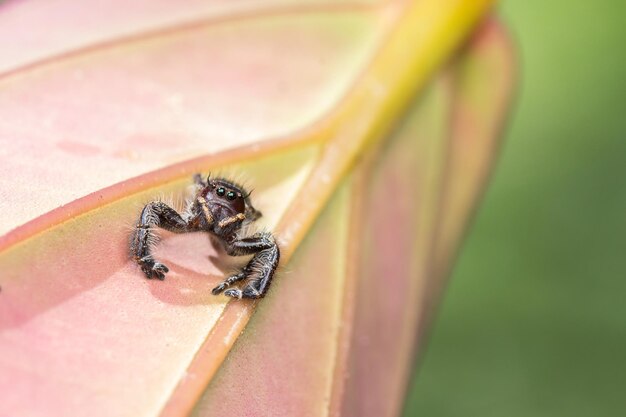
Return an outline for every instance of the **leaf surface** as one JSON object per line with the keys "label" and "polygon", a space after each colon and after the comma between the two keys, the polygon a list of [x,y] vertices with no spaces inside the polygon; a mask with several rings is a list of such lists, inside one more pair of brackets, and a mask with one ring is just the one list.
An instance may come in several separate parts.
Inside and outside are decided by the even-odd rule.
{"label": "leaf surface", "polygon": [[[246,13],[227,7],[198,9],[197,19],[146,3],[120,20],[113,8],[101,11],[103,28],[77,44],[71,28],[26,53],[12,50],[0,52],[0,137],[2,144],[0,246],[0,386],[12,386],[0,406],[0,414],[39,415],[187,415],[235,415],[255,413],[271,405],[278,415],[339,413],[362,416],[357,399],[366,395],[377,415],[397,415],[414,346],[413,331],[421,320],[432,258],[443,272],[486,172],[509,94],[510,66],[502,33],[490,22],[487,36],[480,37],[414,106],[418,89],[467,34],[489,3],[480,1],[328,5],[324,2],[302,8],[240,2]],[[180,202],[193,172],[245,173],[264,218],[261,225],[276,231],[282,248],[284,269],[223,367],[219,367],[257,305],[210,296],[210,290],[237,262],[223,257],[203,235],[164,235],[156,255],[172,268],[165,282],[146,281],[128,258],[128,235],[143,204],[160,195]],[[22,15],[35,20],[47,16],[46,7],[12,2],[0,6],[0,35]],[[475,122],[469,136],[476,139],[469,168],[462,168],[456,141],[468,131],[461,125]],[[377,384],[389,391],[388,396],[374,395],[377,385],[363,385],[359,368],[378,373]],[[467,84],[456,82],[468,73],[466,62],[484,65]],[[479,75],[504,70],[501,83],[494,88]],[[478,114],[466,111],[474,99],[489,104]],[[440,206],[445,195],[462,201],[452,208]],[[254,390],[256,399],[242,404],[240,395]],[[385,335],[362,345],[363,334]],[[393,363],[383,360],[393,341]],[[437,240],[440,228],[446,229],[447,240]],[[491,89],[500,95],[473,96]],[[391,201],[378,197],[387,193],[398,197]],[[71,6],[58,0],[59,12]],[[50,24],[64,27],[61,17]]]}

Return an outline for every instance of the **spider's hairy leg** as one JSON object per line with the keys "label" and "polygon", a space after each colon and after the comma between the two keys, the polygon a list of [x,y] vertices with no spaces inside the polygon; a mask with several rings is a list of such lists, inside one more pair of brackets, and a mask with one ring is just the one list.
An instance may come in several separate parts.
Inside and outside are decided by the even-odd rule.
{"label": "spider's hairy leg", "polygon": [[147,278],[151,278],[155,277],[161,280],[165,279],[165,274],[170,270],[163,264],[155,261],[151,253],[151,244],[157,240],[153,230],[156,226],[175,233],[183,233],[189,231],[188,224],[178,212],[163,202],[157,201],[148,204],[143,208],[137,225],[131,237],[131,253],[133,258],[139,265]]}
{"label": "spider's hairy leg", "polygon": [[247,274],[246,274],[245,270],[229,277],[213,289],[212,292],[213,295],[217,295],[221,293],[226,289],[233,284],[242,280],[246,278]]}
{"label": "spider's hairy leg", "polygon": [[[224,295],[235,298],[260,298],[264,297],[268,290],[279,261],[280,255],[280,250],[274,238],[271,233],[265,232],[230,242],[226,245],[226,251],[229,255],[238,256],[254,254],[253,258],[249,262],[240,273],[230,277],[213,290],[214,295],[224,290]],[[234,289],[223,290],[233,283],[245,279],[249,280],[242,289]]]}

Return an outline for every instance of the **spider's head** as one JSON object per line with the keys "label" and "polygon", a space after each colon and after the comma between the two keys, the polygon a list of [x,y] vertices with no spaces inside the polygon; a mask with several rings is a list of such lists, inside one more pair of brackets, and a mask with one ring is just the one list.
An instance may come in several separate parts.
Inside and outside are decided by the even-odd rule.
{"label": "spider's head", "polygon": [[221,178],[211,178],[209,177],[204,188],[201,193],[205,198],[214,217],[221,219],[226,218],[240,213],[245,214],[247,221],[253,221],[261,217],[261,212],[257,211],[252,205],[249,197],[250,193],[246,191],[243,187],[231,181]]}

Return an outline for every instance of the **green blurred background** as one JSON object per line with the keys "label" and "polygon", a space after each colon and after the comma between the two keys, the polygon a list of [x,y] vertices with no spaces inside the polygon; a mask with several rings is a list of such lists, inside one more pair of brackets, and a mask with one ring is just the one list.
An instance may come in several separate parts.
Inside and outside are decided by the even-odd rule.
{"label": "green blurred background", "polygon": [[554,0],[550,1],[504,0],[499,9],[519,47],[521,86],[495,175],[465,243],[410,390],[405,416],[443,417],[448,416],[533,416],[626,416],[626,0]]}

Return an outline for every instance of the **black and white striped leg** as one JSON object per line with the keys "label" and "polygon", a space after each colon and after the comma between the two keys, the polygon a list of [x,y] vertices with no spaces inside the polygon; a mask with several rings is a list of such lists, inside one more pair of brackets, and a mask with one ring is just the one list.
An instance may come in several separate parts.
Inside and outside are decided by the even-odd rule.
{"label": "black and white striped leg", "polygon": [[154,260],[151,253],[151,246],[156,240],[153,229],[159,227],[177,233],[183,233],[188,231],[187,222],[183,219],[179,213],[164,203],[160,202],[151,202],[145,206],[142,211],[136,228],[131,237],[131,253],[134,259],[141,268],[148,279],[155,278],[164,280],[166,273],[170,270],[167,266]]}
{"label": "black and white striped leg", "polygon": [[242,280],[246,278],[246,272],[242,271],[238,273],[229,277],[213,289],[212,292],[213,295],[217,295],[221,293],[233,284]]}
{"label": "black and white striped leg", "polygon": [[[235,298],[250,298],[254,299],[264,297],[268,290],[279,262],[280,255],[280,251],[273,236],[269,233],[262,233],[231,242],[225,247],[228,254],[235,256],[254,254],[253,258],[249,262],[240,273],[230,277],[225,281],[214,289],[214,293],[218,293],[222,291],[227,296]],[[234,282],[239,281],[244,279],[248,280],[242,289],[232,288],[224,290]]]}

